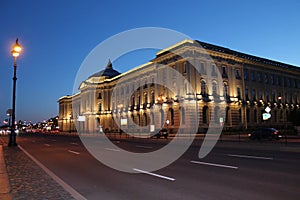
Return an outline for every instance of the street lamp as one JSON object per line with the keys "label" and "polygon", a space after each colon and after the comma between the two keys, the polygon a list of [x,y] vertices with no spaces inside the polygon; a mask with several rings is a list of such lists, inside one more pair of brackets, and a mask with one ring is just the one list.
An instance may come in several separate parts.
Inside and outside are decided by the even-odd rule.
{"label": "street lamp", "polygon": [[16,140],[15,123],[15,110],[16,92],[16,82],[17,78],[16,76],[17,62],[17,57],[19,56],[22,49],[18,42],[18,38],[17,38],[15,43],[11,52],[13,57],[14,57],[14,68],[13,85],[12,103],[12,111],[11,115],[12,119],[11,124],[11,132],[9,138],[8,146],[15,146],[17,145]]}

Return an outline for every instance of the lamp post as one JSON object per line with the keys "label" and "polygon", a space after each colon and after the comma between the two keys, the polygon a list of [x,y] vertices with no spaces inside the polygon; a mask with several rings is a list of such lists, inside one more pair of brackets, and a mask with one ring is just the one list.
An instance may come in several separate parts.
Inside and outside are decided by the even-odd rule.
{"label": "lamp post", "polygon": [[12,110],[11,117],[12,117],[11,124],[11,132],[9,138],[8,146],[15,146],[17,145],[16,141],[15,124],[15,110],[16,92],[16,82],[17,78],[16,76],[17,62],[17,57],[19,56],[22,49],[18,42],[18,39],[16,39],[16,43],[15,43],[11,52],[13,57],[14,57],[14,68],[13,85],[12,103]]}

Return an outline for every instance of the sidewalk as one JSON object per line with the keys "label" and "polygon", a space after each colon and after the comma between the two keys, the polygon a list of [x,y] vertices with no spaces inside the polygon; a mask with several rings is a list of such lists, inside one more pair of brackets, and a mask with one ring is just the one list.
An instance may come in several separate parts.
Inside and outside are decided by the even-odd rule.
{"label": "sidewalk", "polygon": [[3,200],[11,200],[12,198],[11,188],[9,184],[9,181],[8,176],[4,159],[3,154],[3,148],[1,144],[0,145],[0,199]]}
{"label": "sidewalk", "polygon": [[[75,199],[67,192],[43,170],[34,162],[22,151],[17,147],[7,147],[6,138],[0,137],[0,146],[3,148],[0,148],[0,200],[21,199],[31,199],[38,200],[47,199],[64,200]],[[2,174],[1,168],[4,172]]]}

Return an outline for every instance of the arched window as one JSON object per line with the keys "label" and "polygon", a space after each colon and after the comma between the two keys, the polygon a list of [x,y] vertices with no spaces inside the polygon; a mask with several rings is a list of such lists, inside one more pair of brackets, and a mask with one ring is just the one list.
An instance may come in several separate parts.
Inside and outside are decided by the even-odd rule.
{"label": "arched window", "polygon": [[204,80],[201,80],[200,85],[201,83],[201,95],[203,96],[207,96],[207,92],[206,83]]}
{"label": "arched window", "polygon": [[212,90],[213,96],[217,96],[218,92],[217,91],[217,83],[214,81],[213,80],[212,86]]}

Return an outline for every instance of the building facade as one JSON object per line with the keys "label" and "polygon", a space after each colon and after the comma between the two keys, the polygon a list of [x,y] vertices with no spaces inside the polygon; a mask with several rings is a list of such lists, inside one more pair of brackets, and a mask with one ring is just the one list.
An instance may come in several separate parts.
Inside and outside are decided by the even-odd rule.
{"label": "building facade", "polygon": [[[217,126],[222,125],[227,130],[241,130],[264,126],[270,126],[280,128],[284,128],[291,125],[288,117],[290,112],[299,109],[300,85],[300,68],[290,65],[250,55],[202,42],[190,40],[186,40],[158,52],[153,60],[122,74],[113,69],[110,60],[105,69],[92,75],[80,85],[79,92],[71,96],[64,96],[59,99],[59,125],[62,131],[72,131],[76,129],[81,132],[91,133],[100,132],[118,132],[123,131],[133,133],[146,133],[164,127],[175,133],[178,128],[187,129],[192,125],[197,125],[197,132],[205,132],[209,126]],[[268,114],[267,118],[263,118],[263,114]]]}

